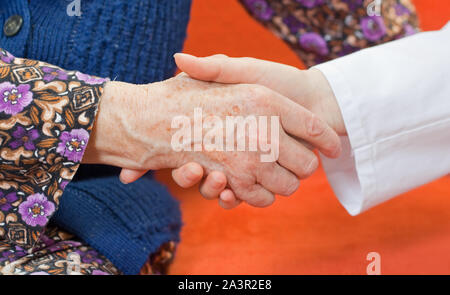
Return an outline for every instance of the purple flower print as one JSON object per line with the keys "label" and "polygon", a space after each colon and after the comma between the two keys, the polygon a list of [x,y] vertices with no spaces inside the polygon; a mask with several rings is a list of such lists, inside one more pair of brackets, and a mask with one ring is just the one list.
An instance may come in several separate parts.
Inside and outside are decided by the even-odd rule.
{"label": "purple flower print", "polygon": [[45,248],[53,245],[54,243],[55,245],[55,240],[54,240],[49,237],[44,233],[43,234],[42,233],[40,237],[40,241],[42,244],[42,248]]}
{"label": "purple flower print", "polygon": [[78,79],[90,85],[98,85],[102,84],[107,81],[108,81],[108,79],[96,77],[81,73],[82,72],[76,72],[76,74],[75,74]]}
{"label": "purple flower print", "polygon": [[51,202],[42,194],[37,193],[27,197],[27,200],[19,205],[19,212],[21,215],[23,220],[29,225],[33,226],[33,227],[38,225],[43,226],[47,223],[49,217],[55,210],[55,205]]}
{"label": "purple flower print", "polygon": [[61,250],[73,248],[81,246],[81,243],[73,241],[62,241],[55,243],[47,248],[49,249],[48,250],[53,253]]}
{"label": "purple flower print", "polygon": [[64,190],[67,185],[69,182],[70,181],[64,180],[62,182],[61,180],[60,187],[60,188]]}
{"label": "purple flower print", "polygon": [[32,92],[30,92],[30,85],[26,84],[22,84],[18,86],[8,82],[0,83],[0,111],[9,114],[14,115],[20,112],[27,106],[32,102],[33,96]]}
{"label": "purple flower print", "polygon": [[343,56],[350,54],[359,50],[359,48],[349,45],[351,44],[345,43],[344,43],[342,47],[342,49],[338,54],[340,57]]}
{"label": "purple flower print", "polygon": [[306,50],[317,54],[323,56],[327,55],[329,52],[326,41],[318,34],[313,32],[314,33],[306,33],[300,36],[300,40],[299,41],[301,46]]}
{"label": "purple flower print", "polygon": [[302,5],[307,8],[311,8],[324,4],[324,0],[295,0]]}
{"label": "purple flower print", "polygon": [[6,250],[0,253],[0,262],[3,262],[9,260],[7,261],[12,262],[18,259],[19,258],[26,256],[27,254],[25,250],[19,246],[15,246],[15,248],[14,249]]}
{"label": "purple flower print", "polygon": [[74,251],[79,254],[83,263],[87,263],[89,264],[95,262],[96,262],[99,264],[103,263],[103,260],[98,257],[99,254],[94,250],[91,250],[84,252],[80,250]]}
{"label": "purple flower print", "polygon": [[16,149],[22,146],[27,150],[33,150],[35,149],[34,140],[36,140],[39,136],[39,132],[35,129],[34,128],[27,130],[21,126],[18,126],[16,130],[12,133],[12,135],[14,139],[9,145],[11,148]]}
{"label": "purple flower print", "polygon": [[267,2],[264,0],[245,0],[246,5],[252,13],[254,15],[258,18],[265,21],[270,20],[274,13],[274,12]]}
{"label": "purple flower print", "polygon": [[361,27],[364,35],[368,40],[373,41],[377,41],[381,39],[386,33],[386,28],[384,22],[382,18],[378,16],[373,16],[369,17],[366,17],[361,20]]}
{"label": "purple flower print", "polygon": [[408,16],[411,13],[409,9],[403,5],[399,3],[397,5],[396,3],[395,10],[397,15],[400,16],[407,14]]}
{"label": "purple flower print", "polygon": [[43,78],[44,81],[49,82],[54,80],[55,79],[63,80],[67,80],[68,75],[62,70],[54,68],[48,67],[42,67],[41,69],[45,74]]}
{"label": "purple flower print", "polygon": [[8,52],[2,49],[1,51],[0,49],[0,57],[1,61],[3,61],[5,63],[11,63],[14,59],[15,57]]}
{"label": "purple flower print", "polygon": [[417,31],[414,27],[409,24],[405,24],[407,25],[404,25],[404,33],[403,37],[405,37],[413,35],[417,33]]}
{"label": "purple flower print", "polygon": [[350,11],[354,11],[358,8],[361,7],[365,7],[361,4],[363,4],[363,0],[343,0],[343,2],[345,2],[347,4]]}
{"label": "purple flower print", "polygon": [[0,210],[4,212],[5,212],[9,211],[12,207],[12,205],[11,204],[18,200],[18,198],[15,192],[11,192],[11,193],[5,195],[4,193],[0,191]]}
{"label": "purple flower print", "polygon": [[89,134],[86,130],[82,129],[74,129],[69,132],[65,131],[59,137],[60,141],[56,151],[63,156],[65,156],[69,161],[78,162],[82,159],[83,154],[88,142]]}
{"label": "purple flower print", "polygon": [[291,33],[295,34],[301,29],[306,27],[306,25],[305,24],[300,22],[298,19],[291,15],[288,15],[287,17],[283,19],[284,25],[285,23],[288,27]]}

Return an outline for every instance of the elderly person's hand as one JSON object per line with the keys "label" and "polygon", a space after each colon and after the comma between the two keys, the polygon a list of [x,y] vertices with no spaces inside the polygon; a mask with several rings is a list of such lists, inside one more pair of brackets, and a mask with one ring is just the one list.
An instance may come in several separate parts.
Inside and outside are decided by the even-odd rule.
{"label": "elderly person's hand", "polygon": [[[183,172],[190,171],[197,178],[202,176],[201,167],[206,171],[208,183],[213,183],[214,190],[223,191],[227,184],[229,189],[224,192],[232,192],[234,197],[258,208],[270,205],[274,200],[274,194],[289,195],[295,191],[299,184],[298,178],[303,178],[312,174],[318,166],[318,160],[315,154],[295,139],[301,138],[332,158],[338,156],[341,150],[339,137],[324,121],[298,104],[278,93],[264,86],[247,84],[229,85],[198,81],[183,74],[162,82],[139,86],[118,82],[109,82],[105,87],[105,91],[100,104],[98,117],[83,161],[89,163],[102,163],[140,171],[151,169],[174,168],[182,168],[174,172],[175,179],[184,186],[189,180],[189,174]],[[279,144],[279,156],[271,162],[263,162],[261,156],[266,153],[259,151],[213,151],[200,142],[200,148],[189,151],[185,149],[198,146],[198,138],[194,137],[182,143],[185,150],[175,151],[172,143],[177,131],[172,128],[174,118],[180,116],[195,124],[194,108],[201,108],[206,123],[209,116],[213,115],[225,122],[227,116],[258,117],[266,117],[270,121],[271,116],[279,116],[279,137],[275,139],[271,138],[271,144]],[[212,128],[207,134],[216,138],[221,137],[225,140],[226,128]],[[250,130],[240,139],[249,142],[256,137],[259,148],[261,145],[261,134],[251,134]],[[207,197],[216,197],[203,188],[202,193]],[[272,127],[270,134],[276,131]],[[185,176],[186,182],[180,181]]]}
{"label": "elderly person's hand", "polygon": [[[179,68],[193,78],[205,81],[211,81],[223,83],[244,83],[261,85],[269,88],[287,97],[311,111],[328,124],[340,135],[345,135],[346,131],[341,113],[333,92],[326,79],[319,70],[313,69],[303,71],[293,67],[277,63],[250,58],[230,58],[224,55],[216,55],[204,58],[199,58],[185,54],[177,54],[175,58]],[[226,177],[220,173],[214,170],[201,186],[202,195],[211,199],[219,197],[219,202],[223,208],[232,208],[239,204],[239,201],[229,189],[222,190],[216,183]],[[198,182],[203,174],[202,167],[196,163],[189,163],[178,169],[174,170],[173,175],[176,182],[185,186],[191,186]],[[121,175],[126,179],[132,181],[141,175],[136,171],[124,170]]]}

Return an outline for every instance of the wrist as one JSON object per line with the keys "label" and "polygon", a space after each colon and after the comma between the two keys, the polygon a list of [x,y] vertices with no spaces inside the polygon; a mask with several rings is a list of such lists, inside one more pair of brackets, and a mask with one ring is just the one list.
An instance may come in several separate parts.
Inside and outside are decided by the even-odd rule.
{"label": "wrist", "polygon": [[[117,110],[120,102],[117,98],[123,96],[126,88],[125,83],[110,81],[105,84],[102,96],[100,98],[96,117],[85,154],[83,158],[83,163],[96,164],[106,164],[115,166],[116,162],[119,161],[120,154],[114,150],[123,150],[123,147],[120,141],[116,141],[117,137],[116,133],[118,128],[115,127],[121,122],[120,114]],[[116,147],[116,149],[111,149],[112,145]]]}
{"label": "wrist", "polygon": [[307,100],[312,102],[308,109],[317,115],[334,129],[338,135],[347,135],[347,133],[341,111],[338,102],[332,89],[326,77],[320,70],[313,68],[304,71],[307,77],[308,85],[311,85],[310,98]]}
{"label": "wrist", "polygon": [[103,164],[133,169],[153,169],[164,168],[170,165],[166,163],[166,156],[171,152],[166,145],[160,145],[156,146],[152,140],[158,141],[158,137],[153,133],[157,132],[157,122],[152,121],[155,105],[159,104],[154,95],[151,95],[151,87],[148,85],[136,85],[122,82],[112,81],[105,84],[104,91],[99,104],[97,116],[83,160],[84,163]]}

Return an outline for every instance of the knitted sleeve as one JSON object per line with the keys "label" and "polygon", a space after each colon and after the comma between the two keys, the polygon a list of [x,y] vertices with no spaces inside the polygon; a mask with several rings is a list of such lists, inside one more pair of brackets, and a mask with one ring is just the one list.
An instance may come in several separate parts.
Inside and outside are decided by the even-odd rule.
{"label": "knitted sleeve", "polygon": [[413,34],[418,31],[418,21],[414,6],[410,0],[335,0],[331,1],[323,0],[239,0],[251,15],[287,43],[299,56],[308,67],[349,54],[358,50],[407,36]]}
{"label": "knitted sleeve", "polygon": [[49,219],[57,209],[64,189],[76,172],[86,147],[96,114],[97,108],[104,84],[108,80],[91,76],[75,71],[67,71],[43,62],[20,58],[16,58],[6,51],[0,48],[0,240],[17,245],[30,251],[38,240]]}

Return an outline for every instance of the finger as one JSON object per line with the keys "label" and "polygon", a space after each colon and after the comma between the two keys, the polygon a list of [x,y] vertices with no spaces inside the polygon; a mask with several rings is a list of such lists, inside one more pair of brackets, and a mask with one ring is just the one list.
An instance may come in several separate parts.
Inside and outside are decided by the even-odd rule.
{"label": "finger", "polygon": [[280,136],[281,137],[280,150],[279,152],[278,163],[292,172],[299,178],[302,179],[306,178],[312,175],[317,169],[319,165],[319,161],[316,155],[312,151],[296,140],[283,132]]}
{"label": "finger", "polygon": [[183,53],[178,53],[173,56],[179,69],[187,74],[191,77],[199,80],[208,81],[213,81],[223,83],[250,83],[247,79],[251,76],[240,72],[240,69],[243,68],[244,64],[237,63],[233,63],[233,66],[230,66],[228,58],[224,55],[218,55],[201,58],[191,55]]}
{"label": "finger", "polygon": [[288,97],[294,98],[298,94],[293,90],[298,90],[298,85],[303,79],[302,71],[294,67],[282,64],[248,57],[232,58],[222,54],[205,57],[197,57],[183,53],[177,53],[174,57],[177,65],[181,71],[185,72],[191,77],[199,80],[219,82],[220,83],[236,83],[259,84],[272,89]]}
{"label": "finger", "polygon": [[188,74],[193,78],[208,81],[213,81],[223,83],[238,83],[259,84],[273,90],[272,93],[279,98],[287,102],[281,104],[284,115],[282,118],[283,127],[291,134],[299,137],[313,144],[323,153],[327,156],[333,158],[338,157],[341,151],[341,145],[339,137],[333,129],[315,115],[296,103],[285,97],[294,98],[297,94],[291,91],[298,88],[298,84],[303,78],[301,71],[292,67],[275,63],[249,58],[230,58],[223,55],[219,55],[201,58],[186,54],[179,54],[174,55],[177,64],[180,69]]}
{"label": "finger", "polygon": [[149,170],[136,170],[123,168],[120,173],[119,178],[119,179],[122,183],[127,184],[131,183],[137,180],[145,174]]}
{"label": "finger", "polygon": [[225,175],[222,172],[218,171],[212,171],[206,178],[203,182],[200,187],[200,192],[202,196],[209,200],[218,198],[220,193],[224,190],[227,184],[227,180]]}
{"label": "finger", "polygon": [[191,162],[184,165],[179,168],[172,171],[172,176],[175,182],[180,186],[184,188],[188,188],[194,185],[200,181],[202,179],[203,175],[203,168],[199,164],[192,162]]}
{"label": "finger", "polygon": [[237,199],[235,195],[232,190],[228,189],[226,189],[220,193],[219,200],[219,205],[223,208],[228,210],[237,207],[241,202],[241,200]]}
{"label": "finger", "polygon": [[327,124],[314,114],[300,105],[277,93],[272,91],[272,97],[279,100],[278,106],[279,110],[281,124],[284,130],[291,135],[307,141],[317,148],[327,157],[335,158],[339,156],[342,150],[340,138],[336,132]]}
{"label": "finger", "polygon": [[298,188],[300,183],[297,177],[293,173],[282,167],[278,163],[274,162],[267,165],[272,165],[272,167],[270,168],[263,167],[257,178],[258,183],[259,183],[268,190],[275,194],[284,196],[288,196],[294,193]]}
{"label": "finger", "polygon": [[242,200],[252,206],[261,208],[269,206],[275,201],[275,197],[274,194],[269,191],[259,184],[255,184],[250,188],[245,190],[238,193],[235,192],[237,198]]}
{"label": "finger", "polygon": [[304,140],[295,136],[292,136],[295,140],[310,150],[314,150],[314,148],[311,144]]}

